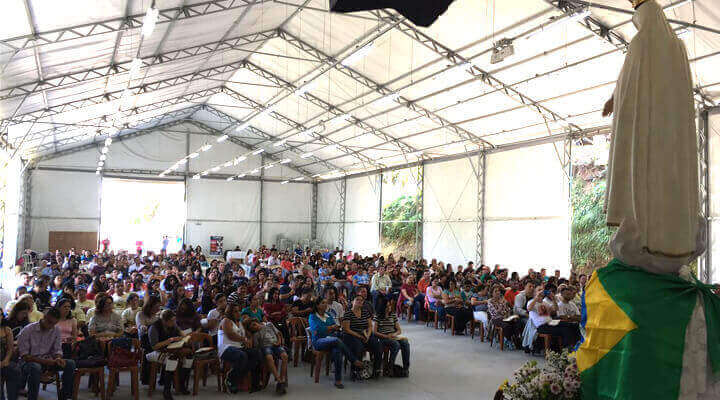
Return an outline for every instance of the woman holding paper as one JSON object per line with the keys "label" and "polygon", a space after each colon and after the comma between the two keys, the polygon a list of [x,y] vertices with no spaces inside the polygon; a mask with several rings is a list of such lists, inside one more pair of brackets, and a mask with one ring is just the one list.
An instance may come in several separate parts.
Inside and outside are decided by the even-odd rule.
{"label": "woman holding paper", "polygon": [[491,292],[492,296],[488,303],[488,313],[489,319],[494,326],[500,326],[503,330],[503,337],[513,341],[518,348],[522,346],[519,338],[523,330],[523,324],[518,317],[512,315],[512,308],[508,302],[504,299],[502,290],[500,285],[495,285]]}
{"label": "woman holding paper", "polygon": [[153,351],[146,355],[147,361],[159,363],[163,365],[163,369],[161,377],[164,386],[163,397],[166,400],[173,400],[172,394],[173,374],[180,363],[182,365],[179,372],[179,381],[180,387],[177,389],[183,394],[191,394],[187,389],[187,385],[193,361],[192,356],[192,351],[183,347],[187,339],[183,337],[179,329],[176,324],[176,317],[174,312],[170,310],[164,310],[160,315],[159,319],[151,325],[148,331],[148,341]]}

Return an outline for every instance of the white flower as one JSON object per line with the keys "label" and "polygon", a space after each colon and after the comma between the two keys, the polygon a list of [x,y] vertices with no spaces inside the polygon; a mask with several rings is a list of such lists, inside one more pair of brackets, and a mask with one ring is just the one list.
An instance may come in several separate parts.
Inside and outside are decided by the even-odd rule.
{"label": "white flower", "polygon": [[550,385],[550,390],[553,394],[557,395],[561,393],[562,392],[562,388],[558,383],[554,382]]}

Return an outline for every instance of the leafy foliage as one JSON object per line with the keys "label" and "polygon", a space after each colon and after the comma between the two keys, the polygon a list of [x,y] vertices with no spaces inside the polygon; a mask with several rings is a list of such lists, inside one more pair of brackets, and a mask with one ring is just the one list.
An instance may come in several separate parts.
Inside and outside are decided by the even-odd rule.
{"label": "leafy foliage", "polygon": [[605,179],[586,182],[580,179],[575,179],[571,198],[573,209],[571,258],[575,271],[588,273],[595,269],[608,263],[612,257],[607,246],[612,234],[611,229],[606,226],[605,215],[603,211],[604,198],[606,183]]}
{"label": "leafy foliage", "polygon": [[382,239],[387,242],[393,243],[397,245],[414,244],[417,226],[421,222],[420,214],[420,210],[418,206],[419,196],[400,196],[384,208],[382,214]]}

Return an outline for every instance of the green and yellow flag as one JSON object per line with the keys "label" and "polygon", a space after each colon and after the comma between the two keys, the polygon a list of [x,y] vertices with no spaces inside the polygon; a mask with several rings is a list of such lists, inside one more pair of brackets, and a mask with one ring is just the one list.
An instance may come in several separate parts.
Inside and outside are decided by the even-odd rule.
{"label": "green and yellow flag", "polygon": [[686,330],[699,293],[703,296],[707,329],[708,356],[714,374],[720,373],[720,299],[712,293],[709,286],[698,282],[689,282],[675,276],[654,274],[624,264],[616,259],[594,273],[586,287],[584,302],[585,339],[577,352],[577,361],[582,381],[583,399],[627,399],[677,399],[680,387]]}

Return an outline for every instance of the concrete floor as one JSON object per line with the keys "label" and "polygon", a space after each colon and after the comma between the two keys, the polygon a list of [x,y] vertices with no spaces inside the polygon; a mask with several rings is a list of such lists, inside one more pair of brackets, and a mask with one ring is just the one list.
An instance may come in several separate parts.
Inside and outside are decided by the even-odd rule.
{"label": "concrete floor", "polygon": [[[289,369],[289,386],[286,398],[316,400],[331,395],[334,399],[413,400],[433,399],[472,400],[492,399],[499,385],[531,357],[520,351],[510,351],[500,352],[497,346],[490,348],[487,342],[482,343],[477,337],[472,341],[469,336],[456,336],[426,327],[420,323],[402,321],[401,325],[411,342],[411,372],[409,378],[382,378],[378,381],[356,383],[345,380],[345,389],[339,390],[332,386],[332,376],[321,376],[320,383],[315,384],[309,374],[309,364]],[[208,381],[208,387],[202,388],[198,396],[205,400],[227,398],[227,394],[217,392],[216,380],[213,375]],[[122,374],[120,386],[112,399],[132,399],[127,374]],[[274,392],[274,383],[272,379],[267,390],[250,395],[241,392],[238,396],[250,396],[257,399],[278,397]],[[93,399],[92,394],[87,392],[87,383],[84,377],[78,399],[86,400]],[[54,399],[54,388],[48,387],[48,392],[41,391],[41,398]],[[140,399],[147,399],[147,387],[141,386]],[[161,391],[152,397],[162,399]],[[174,396],[178,399],[191,398],[191,396]],[[397,363],[401,362],[399,355]]]}

